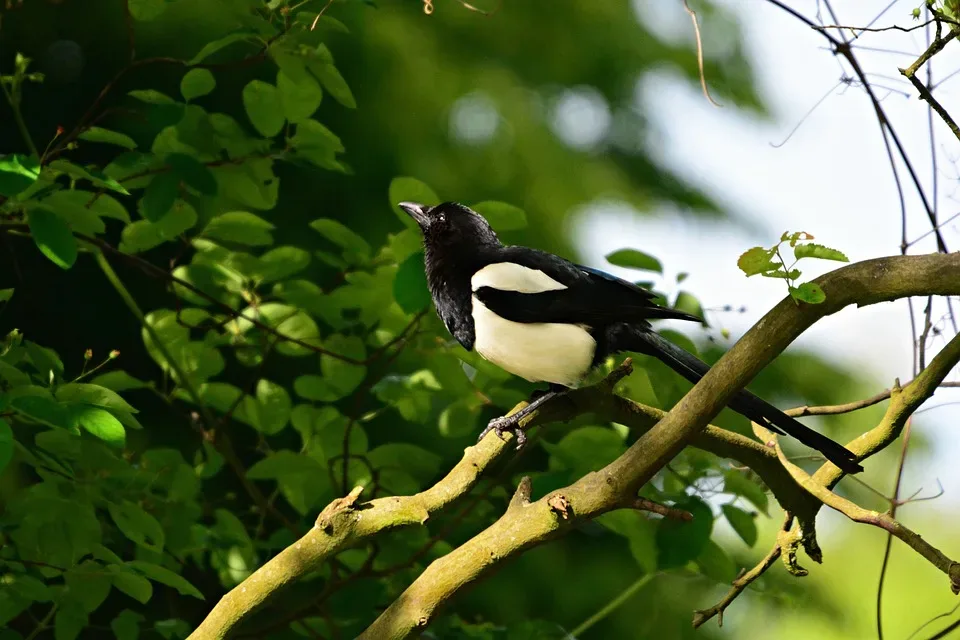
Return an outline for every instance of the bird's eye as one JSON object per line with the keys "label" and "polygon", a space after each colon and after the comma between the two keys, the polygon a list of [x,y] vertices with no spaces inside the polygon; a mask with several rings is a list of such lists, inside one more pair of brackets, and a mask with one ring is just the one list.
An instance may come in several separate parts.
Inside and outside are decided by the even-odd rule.
{"label": "bird's eye", "polygon": [[446,219],[445,214],[442,213],[438,215],[438,221],[441,222],[441,223],[446,221]]}

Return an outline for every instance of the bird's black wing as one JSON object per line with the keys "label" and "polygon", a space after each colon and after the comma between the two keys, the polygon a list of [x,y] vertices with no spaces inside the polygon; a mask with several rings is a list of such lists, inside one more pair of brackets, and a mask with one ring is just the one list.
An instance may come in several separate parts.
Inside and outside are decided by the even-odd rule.
{"label": "bird's black wing", "polygon": [[548,322],[600,326],[618,322],[641,323],[654,319],[677,319],[701,322],[701,319],[686,313],[660,306],[655,303],[655,294],[637,285],[602,271],[576,264],[551,254],[523,247],[506,247],[497,255],[498,261],[509,262],[542,272],[567,288],[536,293],[525,293],[482,287],[475,292],[479,300],[493,312],[508,320],[525,323]]}

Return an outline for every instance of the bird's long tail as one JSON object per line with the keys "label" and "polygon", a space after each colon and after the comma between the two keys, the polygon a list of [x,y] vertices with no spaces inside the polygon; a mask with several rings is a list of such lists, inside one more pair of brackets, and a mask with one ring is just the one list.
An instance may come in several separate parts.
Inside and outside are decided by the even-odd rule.
{"label": "bird's long tail", "polygon": [[[741,390],[728,401],[729,408],[777,433],[789,435],[804,444],[822,453],[825,457],[847,473],[856,473],[864,470],[856,461],[856,456],[842,445],[802,424],[782,411],[746,390]],[[612,329],[616,350],[632,351],[655,357],[692,383],[698,382],[711,368],[706,363],[652,331],[628,325],[621,325]]]}

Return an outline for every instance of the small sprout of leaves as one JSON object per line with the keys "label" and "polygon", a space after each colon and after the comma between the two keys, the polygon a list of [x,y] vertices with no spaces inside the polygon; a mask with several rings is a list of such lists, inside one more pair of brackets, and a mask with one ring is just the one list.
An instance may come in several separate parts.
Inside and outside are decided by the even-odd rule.
{"label": "small sprout of leaves", "polygon": [[84,360],[88,360],[92,359],[93,355],[93,353],[92,349],[86,349],[84,353]]}
{"label": "small sprout of leaves", "polygon": [[[815,238],[812,234],[805,232],[787,232],[783,233],[779,242],[770,248],[753,247],[742,254],[738,260],[738,266],[748,277],[759,274],[765,277],[782,279],[786,281],[789,293],[795,301],[816,304],[822,303],[827,297],[819,286],[812,282],[796,284],[802,273],[794,267],[802,258],[812,258],[845,262],[849,262],[849,258],[841,251],[811,242]],[[788,244],[794,254],[794,261],[789,266],[783,256],[782,245]]]}
{"label": "small sprout of leaves", "polygon": [[119,350],[114,349],[109,352],[108,358],[112,360],[118,358],[120,354]]}

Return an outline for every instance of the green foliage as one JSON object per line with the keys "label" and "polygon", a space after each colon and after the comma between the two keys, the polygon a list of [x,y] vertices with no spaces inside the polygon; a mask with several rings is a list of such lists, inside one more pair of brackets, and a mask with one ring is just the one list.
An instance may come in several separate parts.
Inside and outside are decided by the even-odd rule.
{"label": "green foliage", "polygon": [[[630,80],[653,60],[670,59],[695,80],[694,56],[638,32],[609,7],[570,5],[572,23],[536,11],[537,24],[555,35],[581,23],[623,44],[617,64],[591,49],[566,62],[505,73],[461,74],[471,65],[436,55],[434,35],[420,27],[364,29],[370,73],[384,73],[376,94],[345,43],[346,25],[316,7],[283,1],[191,3],[162,0],[130,0],[135,38],[164,33],[153,45],[165,63],[139,63],[110,94],[111,106],[70,115],[76,129],[58,132],[44,149],[0,156],[0,214],[20,234],[28,232],[44,256],[62,268],[93,265],[88,249],[116,266],[120,282],[85,309],[59,309],[63,326],[94,308],[108,326],[129,329],[139,342],[121,359],[60,348],[65,336],[26,334],[64,355],[11,332],[0,350],[0,470],[13,489],[0,520],[0,622],[27,633],[56,606],[49,623],[56,638],[105,636],[183,638],[196,626],[198,610],[182,598],[203,598],[207,607],[312,525],[319,509],[359,484],[368,496],[409,495],[430,487],[458,461],[484,423],[526,397],[531,388],[453,342],[432,312],[419,234],[396,203],[489,193],[526,206],[488,199],[471,205],[511,238],[534,228],[548,250],[563,226],[545,218],[601,193],[616,192],[637,203],[654,196],[709,210],[710,201],[638,155],[611,160],[563,147],[523,99],[498,103],[503,121],[528,122],[508,154],[491,158],[477,145],[465,156],[438,125],[466,88],[477,84],[493,95],[525,95],[516,84],[576,86],[594,75],[607,98],[624,93],[612,77]],[[461,513],[440,514],[420,527],[387,533],[368,548],[350,549],[312,575],[303,592],[270,606],[269,617],[292,621],[262,637],[355,635],[432,560],[491,523],[509,499],[502,476],[486,478]],[[742,498],[766,512],[766,490],[741,473],[686,451],[670,472],[659,475],[644,494],[695,514],[688,524],[626,510],[600,517],[591,550],[615,548],[621,574],[696,571],[714,581],[731,580],[734,562],[711,537],[715,517],[725,517],[748,543],[758,537],[751,516],[729,501]],[[533,455],[518,460],[539,493],[561,486],[609,463],[634,441],[623,426],[581,421],[544,430]],[[559,638],[566,632],[556,622],[528,620],[502,628],[491,611],[464,621],[456,610],[435,627],[452,637]],[[640,358],[635,373],[621,385],[631,397],[665,408],[679,398],[685,384]],[[738,78],[720,89],[754,102],[739,56],[707,69],[711,81]],[[22,84],[43,80],[20,55],[3,84],[19,114]],[[389,175],[350,174],[343,140],[366,140],[372,149],[351,148],[352,157],[383,162]],[[616,266],[663,273],[658,258],[628,247],[607,257]],[[702,316],[701,305],[689,291],[672,291],[675,307]],[[722,482],[724,506],[714,515],[700,487]],[[453,40],[479,34],[451,22],[435,32]],[[395,172],[391,158],[415,147],[419,158]],[[537,175],[553,176],[528,195],[531,148]],[[828,250],[798,246],[810,257],[833,259]],[[186,14],[183,44],[168,37]],[[416,114],[403,125],[391,124],[397,112]],[[368,140],[393,135],[378,149]],[[347,22],[355,3],[341,3]],[[14,291],[1,289],[5,306]]]}
{"label": "green foliage", "polygon": [[[817,283],[810,282],[799,284],[795,283],[802,274],[800,270],[793,267],[803,258],[812,258],[844,262],[849,262],[848,257],[840,251],[808,241],[815,239],[811,234],[804,232],[784,232],[779,242],[770,248],[754,247],[743,253],[738,260],[738,266],[748,277],[759,274],[765,277],[782,279],[786,281],[790,295],[795,301],[816,304],[822,303],[827,297]],[[788,266],[782,254],[781,248],[786,242],[794,252],[794,261]]]}
{"label": "green foliage", "polygon": [[662,265],[659,260],[647,254],[635,249],[621,249],[607,255],[606,260],[616,266],[640,270],[651,271],[662,273]]}

